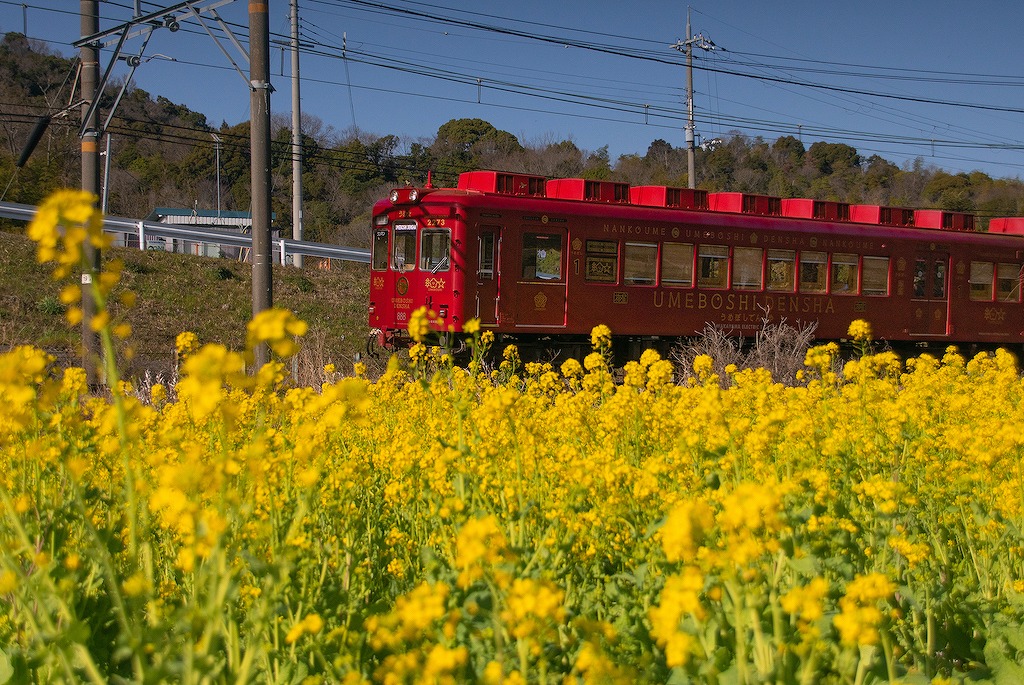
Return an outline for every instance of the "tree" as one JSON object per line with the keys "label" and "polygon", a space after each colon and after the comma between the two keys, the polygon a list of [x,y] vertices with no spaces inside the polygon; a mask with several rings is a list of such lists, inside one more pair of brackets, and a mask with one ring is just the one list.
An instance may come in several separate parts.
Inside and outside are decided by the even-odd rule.
{"label": "tree", "polygon": [[736,167],[736,158],[733,146],[723,145],[702,156],[702,163],[697,173],[703,187],[715,191],[726,190],[731,187]]}
{"label": "tree", "polygon": [[[366,241],[364,216],[374,201],[396,185],[426,182],[429,172],[436,186],[453,186],[462,170],[486,168],[558,178],[579,177],[624,181],[632,184],[687,185],[687,151],[660,138],[652,141],[644,153],[620,155],[612,165],[606,145],[591,151],[581,150],[573,140],[559,140],[549,134],[525,146],[513,135],[481,119],[453,119],[440,126],[436,136],[409,141],[392,134],[370,134],[354,128],[340,135],[307,112],[303,119],[303,175],[306,236],[319,240]],[[820,141],[807,148],[796,137],[784,135],[770,143],[733,131],[726,137],[705,141],[696,151],[697,179],[701,188],[915,207],[937,206],[954,211],[977,211],[986,216],[1024,215],[1024,183],[1019,179],[994,180],[985,173],[949,174],[919,159],[901,168],[875,154],[864,160],[850,145]],[[221,207],[244,210],[250,206],[249,122],[210,128],[205,115],[129,84],[110,127],[113,138],[110,182],[110,213],[143,218],[154,206],[215,207],[217,166],[213,132],[220,138]],[[11,180],[6,199],[33,204],[57,188],[80,185],[79,142],[74,117],[53,121],[25,168],[15,171],[15,162],[38,115],[55,112],[68,103],[67,74],[73,73],[72,62],[37,42],[11,32],[0,39],[0,97],[6,104],[0,115],[0,175]],[[272,202],[283,227],[290,216],[291,182],[290,118],[281,113],[273,118]],[[101,108],[107,113],[121,84],[113,81],[101,95]]]}
{"label": "tree", "polygon": [[530,172],[554,178],[560,178],[577,177],[581,175],[584,167],[584,158],[582,152],[570,139],[558,142],[550,142],[535,150],[536,161]]}
{"label": "tree", "polygon": [[931,180],[924,187],[924,198],[930,206],[936,206],[944,210],[966,212],[974,211],[973,190],[970,177],[966,174],[951,175],[941,171],[935,174]]}
{"label": "tree", "polygon": [[490,160],[499,155],[509,155],[523,149],[514,135],[505,131],[500,131],[485,120],[475,119],[454,119],[440,126],[431,150],[438,164],[438,171],[444,174],[454,176],[461,172],[479,168],[484,160]]}
{"label": "tree", "polygon": [[803,143],[791,135],[778,137],[772,146],[772,152],[778,165],[790,169],[798,167],[802,164],[806,151]]}
{"label": "tree", "polygon": [[644,158],[645,161],[652,165],[657,165],[663,167],[668,167],[672,160],[673,146],[666,141],[660,138],[653,141],[649,146]]}
{"label": "tree", "polygon": [[887,202],[885,198],[895,179],[900,172],[899,168],[877,155],[872,155],[867,161],[866,168],[864,173],[863,186],[868,199],[872,199],[881,204]]}
{"label": "tree", "polygon": [[655,166],[647,162],[646,158],[635,154],[621,155],[616,162],[614,169],[614,174],[616,178],[632,185],[647,185],[652,184],[652,171]]}
{"label": "tree", "polygon": [[817,142],[812,144],[807,153],[815,169],[822,175],[829,175],[837,171],[859,168],[861,161],[856,149],[848,145],[836,143]]}
{"label": "tree", "polygon": [[606,145],[588,155],[584,164],[583,177],[592,180],[606,180],[611,178],[611,174],[610,160],[608,146]]}

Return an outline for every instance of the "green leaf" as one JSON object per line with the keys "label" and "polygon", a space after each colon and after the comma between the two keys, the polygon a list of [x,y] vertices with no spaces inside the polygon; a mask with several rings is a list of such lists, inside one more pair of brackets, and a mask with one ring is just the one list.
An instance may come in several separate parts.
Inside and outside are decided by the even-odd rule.
{"label": "green leaf", "polygon": [[14,670],[7,655],[4,651],[0,650],[0,685],[9,682],[14,673]]}
{"label": "green leaf", "polygon": [[1024,682],[1024,667],[1007,657],[1003,649],[1005,645],[1004,640],[992,639],[986,645],[984,651],[985,661],[992,671],[996,685],[1010,685]]}
{"label": "green leaf", "polygon": [[918,673],[905,674],[900,677],[899,681],[901,685],[930,685],[933,680],[923,673]]}
{"label": "green leaf", "polygon": [[787,564],[798,574],[802,577],[812,578],[818,575],[820,566],[819,560],[813,555],[809,554],[799,558],[793,558],[787,559]]}

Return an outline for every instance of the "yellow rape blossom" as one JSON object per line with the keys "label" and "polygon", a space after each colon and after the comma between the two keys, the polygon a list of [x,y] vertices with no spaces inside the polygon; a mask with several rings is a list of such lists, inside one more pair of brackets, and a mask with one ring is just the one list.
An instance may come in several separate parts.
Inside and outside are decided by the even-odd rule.
{"label": "yellow rape blossom", "polygon": [[694,359],[692,364],[694,372],[699,380],[707,380],[713,372],[713,360],[711,356],[706,354],[699,354]]}
{"label": "yellow rape blossom", "polygon": [[705,502],[698,500],[687,500],[676,505],[669,513],[659,533],[666,558],[671,562],[681,561],[686,562],[693,560],[708,531],[714,523],[714,512]]}
{"label": "yellow rape blossom", "polygon": [[175,341],[176,349],[176,353],[179,359],[183,360],[198,350],[200,345],[198,336],[194,333],[189,331],[185,331],[178,334]]}
{"label": "yellow rape blossom", "polygon": [[858,576],[847,585],[845,596],[839,600],[840,613],[833,618],[833,623],[839,632],[841,641],[848,645],[875,645],[879,639],[879,627],[884,617],[882,611],[877,607],[879,601],[891,597],[897,587],[883,575],[878,573],[872,573],[862,576]]}
{"label": "yellow rape blossom", "polygon": [[298,345],[295,341],[295,337],[300,337],[308,331],[308,325],[289,310],[277,308],[270,308],[256,314],[247,326],[247,349],[252,350],[259,344],[266,343],[276,355],[282,358],[290,357],[298,351]]}
{"label": "yellow rape blossom", "polygon": [[608,326],[601,324],[593,328],[591,332],[591,346],[597,351],[601,351],[611,347],[612,332]]}
{"label": "yellow rape blossom", "polygon": [[803,630],[805,626],[818,620],[823,614],[823,601],[828,591],[828,583],[824,578],[815,577],[805,586],[794,588],[780,598],[780,603],[783,610],[800,619]]}
{"label": "yellow rape blossom", "polygon": [[871,340],[871,327],[869,323],[862,319],[852,321],[848,329],[848,335],[856,342],[866,342]]}
{"label": "yellow rape blossom", "polygon": [[[83,370],[60,371],[42,351],[18,347],[0,354],[0,540],[0,630],[7,651],[43,679],[148,682],[186,671],[196,680],[413,683],[654,682],[735,678],[846,682],[887,673],[992,677],[992,646],[963,654],[926,644],[950,645],[960,632],[1000,639],[1022,622],[1020,457],[1024,444],[1018,425],[1024,385],[1011,354],[923,356],[903,364],[890,354],[863,356],[847,376],[833,374],[836,350],[825,346],[808,354],[810,382],[796,387],[779,384],[767,371],[729,368],[723,382],[673,384],[673,365],[652,350],[614,376],[600,351],[588,360],[523,361],[510,345],[499,369],[482,356],[475,371],[442,366],[443,353],[421,342],[417,353],[437,373],[413,375],[394,360],[380,377],[329,379],[317,387],[279,388],[284,366],[276,360],[250,379],[244,355],[196,340],[184,347],[176,388],[151,385],[150,403],[115,381],[111,393],[90,393]],[[284,314],[270,314],[254,327],[254,340],[293,339],[299,332]],[[239,658],[211,659],[205,648],[228,644]],[[694,366],[710,380],[715,366],[708,356]],[[117,644],[118,659],[89,663]],[[1019,657],[1002,641],[1006,664]]]}
{"label": "yellow rape blossom", "polygon": [[307,615],[300,621],[293,626],[285,636],[285,643],[290,644],[295,643],[304,635],[316,635],[323,629],[323,619],[317,614],[313,613]]}
{"label": "yellow rape blossom", "polygon": [[15,590],[18,586],[17,574],[9,570],[5,569],[0,572],[0,596],[9,594]]}
{"label": "yellow rape blossom", "polygon": [[456,542],[457,552],[454,565],[459,571],[459,587],[466,588],[486,573],[493,566],[505,560],[508,556],[508,542],[494,515],[485,518],[468,520],[460,531]]}
{"label": "yellow rape blossom", "polygon": [[437,315],[426,306],[422,306],[411,313],[408,322],[408,329],[411,339],[418,343],[422,343],[430,333],[430,320],[435,319]]}
{"label": "yellow rape blossom", "polygon": [[549,581],[519,578],[514,580],[505,599],[506,607],[501,616],[513,636],[519,638],[540,638],[552,631],[553,627],[561,622],[565,616],[564,601],[564,592]]}
{"label": "yellow rape blossom", "polygon": [[649,617],[652,625],[651,634],[659,645],[665,650],[666,662],[670,668],[685,665],[697,649],[697,642],[693,635],[683,630],[680,622],[688,616],[701,620],[707,615],[700,598],[704,585],[704,577],[696,567],[687,567],[681,575],[674,575],[668,578],[660,597],[660,603],[649,611]]}
{"label": "yellow rape blossom", "polygon": [[54,276],[59,279],[66,277],[82,262],[84,245],[87,243],[101,249],[108,247],[112,239],[102,231],[102,216],[97,206],[98,198],[90,193],[78,190],[61,190],[47,197],[39,207],[28,227],[27,235],[37,243],[37,257],[40,263],[56,261]]}

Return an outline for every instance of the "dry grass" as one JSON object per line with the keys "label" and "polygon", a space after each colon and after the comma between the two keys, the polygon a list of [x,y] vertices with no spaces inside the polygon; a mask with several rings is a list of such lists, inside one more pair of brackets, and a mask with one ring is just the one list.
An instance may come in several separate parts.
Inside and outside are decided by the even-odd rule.
{"label": "dry grass", "polygon": [[[239,350],[244,344],[246,324],[251,316],[251,266],[237,261],[115,247],[104,254],[105,259],[118,258],[125,263],[121,287],[137,293],[135,307],[115,311],[132,325],[131,345],[134,353],[130,359],[122,353],[119,363],[125,378],[133,381],[144,397],[154,382],[171,387],[176,376],[174,345],[176,334],[187,330],[196,333],[202,342],[217,342]],[[388,359],[366,356],[367,319],[367,265],[333,262],[331,270],[275,266],[273,271],[274,305],[294,310],[310,326],[301,350],[290,364],[295,385],[317,387],[329,378],[323,366],[333,364],[337,373],[349,374],[357,361],[363,361],[371,378],[381,373]],[[80,365],[80,330],[68,327],[58,297],[61,285],[51,280],[48,269],[36,263],[33,244],[21,234],[0,232],[0,352],[24,343],[38,346],[53,354],[61,365]],[[699,337],[673,349],[670,357],[683,379],[692,373],[694,358],[701,353],[710,355],[720,376],[727,365],[767,368],[779,382],[792,383],[813,340],[814,326],[793,327],[784,320],[775,324],[766,318],[754,337],[738,338],[726,329],[709,324]]]}
{"label": "dry grass", "polygon": [[[114,247],[104,252],[104,259],[119,258],[125,264],[120,288],[133,291],[137,297],[134,308],[114,308],[115,314],[131,324],[133,332],[129,342],[135,354],[129,359],[121,350],[119,364],[125,377],[136,382],[168,378],[175,372],[175,337],[186,329],[197,334],[201,342],[217,342],[238,350],[244,345],[246,324],[251,317],[252,288],[251,265],[231,260]],[[363,353],[367,334],[367,265],[335,262],[330,270],[274,266],[273,271],[273,305],[290,309],[309,324],[306,347],[300,357],[300,367],[321,368],[330,361],[341,371],[348,372],[358,355]],[[49,269],[36,263],[33,244],[22,233],[2,232],[0,242],[0,352],[22,344],[32,344],[53,354],[61,364],[80,364],[81,331],[76,327],[68,327],[58,297],[61,285],[51,280]]]}
{"label": "dry grass", "polygon": [[764,368],[770,371],[776,381],[788,384],[795,384],[797,371],[803,369],[807,350],[816,343],[814,336],[816,323],[809,323],[796,327],[789,325],[785,319],[774,323],[766,317],[762,321],[760,330],[751,338],[737,336],[729,330],[709,323],[698,337],[676,346],[670,356],[682,381],[693,375],[693,361],[699,355],[709,355],[712,359],[714,372],[724,379],[726,366],[733,365],[739,368]]}

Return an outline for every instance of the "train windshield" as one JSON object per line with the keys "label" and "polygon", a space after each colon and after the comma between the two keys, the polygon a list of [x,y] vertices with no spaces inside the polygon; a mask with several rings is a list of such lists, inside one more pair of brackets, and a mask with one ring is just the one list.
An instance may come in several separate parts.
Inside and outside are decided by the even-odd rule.
{"label": "train windshield", "polygon": [[420,269],[434,273],[450,270],[450,229],[424,229],[421,236]]}
{"label": "train windshield", "polygon": [[394,223],[394,238],[392,252],[392,269],[399,271],[408,271],[414,269],[416,264],[416,225],[414,221],[409,223]]}
{"label": "train windshield", "polygon": [[388,265],[389,231],[385,228],[378,228],[374,230],[372,248],[371,268],[374,270],[386,270]]}

